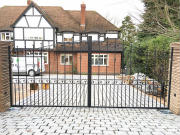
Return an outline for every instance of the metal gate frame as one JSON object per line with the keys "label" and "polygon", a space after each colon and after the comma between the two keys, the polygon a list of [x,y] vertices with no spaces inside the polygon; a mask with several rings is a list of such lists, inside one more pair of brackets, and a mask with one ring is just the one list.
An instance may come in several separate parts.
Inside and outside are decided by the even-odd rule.
{"label": "metal gate frame", "polygon": [[[72,50],[70,51],[66,51],[64,47],[64,50],[62,51],[58,51],[61,53],[69,53],[73,52],[88,53],[88,65],[87,84],[87,89],[88,87],[87,94],[87,105],[83,106],[72,105],[43,105],[39,105],[39,102],[38,105],[33,104],[27,105],[24,104],[24,98],[23,100],[23,104],[20,104],[20,100],[19,99],[19,104],[13,103],[13,99],[14,99],[13,95],[14,91],[13,84],[12,69],[11,64],[10,64],[9,68],[10,72],[10,84],[11,82],[10,89],[10,94],[11,106],[14,107],[25,107],[23,106],[32,107],[90,107],[115,108],[140,108],[159,109],[169,109],[170,99],[171,82],[172,70],[173,52],[173,48],[171,51],[171,55],[170,64],[169,69],[170,67],[169,77],[168,84],[169,82],[168,93],[168,98],[167,105],[163,107],[160,105],[161,106],[157,106],[157,97],[156,100],[156,107],[155,105],[154,107],[152,102],[152,106],[149,106],[149,100],[148,102],[148,106],[133,106],[123,106],[121,102],[121,105],[122,106],[106,106],[102,105],[94,106],[92,104],[92,64],[92,57],[91,59],[92,53],[120,53],[122,54],[121,58],[121,62],[124,63],[124,51],[110,50],[103,51],[99,50],[93,50],[92,48],[93,44],[92,41],[92,37],[88,37],[88,43],[87,41],[88,47],[87,51],[81,50],[81,44],[80,46],[80,50],[77,51],[73,50],[74,41],[72,44]],[[10,46],[9,48],[9,63],[13,63],[11,61],[11,59],[13,50],[10,50]],[[129,84],[120,83],[118,87],[122,86],[129,87],[129,92],[130,92],[130,84],[128,85]],[[18,87],[20,87],[20,80],[19,71],[18,73],[18,83],[17,81]],[[108,38],[107,40],[107,47],[108,49],[109,44],[108,43]],[[33,53],[35,52],[35,48],[33,48]],[[18,51],[19,51],[17,48],[16,52],[18,55]],[[27,84],[27,75],[26,77],[26,86]],[[59,82],[57,80],[57,88],[58,86]],[[128,92],[128,91],[125,87],[125,92]],[[49,72],[49,78],[50,80],[50,70]],[[125,95],[125,101],[126,103],[126,96],[128,95]],[[37,51],[42,51],[42,48]],[[127,97],[130,101],[130,94],[129,97]],[[154,86],[154,79],[153,81],[153,88]],[[122,102],[122,93],[121,95],[121,100]],[[115,41],[115,47],[116,45],[116,39]],[[100,44],[98,41],[98,45],[100,46]],[[34,59],[34,53],[33,55],[33,61]],[[50,81],[49,81],[49,85],[51,85]],[[42,58],[42,53],[41,54],[41,60]],[[72,78],[72,83],[74,83],[73,80]],[[27,51],[25,47],[25,52]],[[51,65],[49,64],[49,69]],[[122,68],[122,73],[124,72]],[[98,86],[100,85],[98,81]],[[49,58],[49,63],[50,63],[50,59]],[[50,58],[50,54],[48,57]],[[107,74],[106,72],[106,76],[107,78]],[[58,76],[57,74],[57,78],[58,80]],[[34,76],[34,80],[35,82],[35,78]],[[114,81],[114,85],[115,87],[115,83]],[[16,96],[16,92],[15,90],[15,94]],[[133,96],[133,100],[134,102],[134,98]],[[164,98],[164,102],[165,104],[165,100]],[[63,44],[64,46],[65,47],[65,44]],[[50,52],[50,50],[47,51]],[[114,62],[115,64],[115,59]],[[115,78],[115,73],[114,76]],[[123,83],[123,78],[122,81]],[[107,86],[107,81],[106,84]],[[23,88],[23,83],[22,86]],[[54,88],[54,83],[53,86]],[[122,87],[121,90],[122,92]],[[146,90],[145,93],[146,95]],[[35,93],[34,96],[35,98]],[[151,101],[154,102],[153,100]]]}

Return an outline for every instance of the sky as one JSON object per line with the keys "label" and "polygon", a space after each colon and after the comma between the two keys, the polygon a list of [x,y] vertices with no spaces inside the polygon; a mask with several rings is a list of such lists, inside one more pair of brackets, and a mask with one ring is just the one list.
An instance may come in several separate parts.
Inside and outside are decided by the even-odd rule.
{"label": "sky", "polygon": [[[142,20],[141,17],[140,17],[144,10],[144,5],[142,1],[143,0],[32,0],[35,2],[40,6],[60,6],[64,8],[66,10],[80,10],[80,5],[83,1],[86,5],[86,10],[94,10],[98,12],[99,13],[118,27],[121,26],[123,20],[125,16],[129,15],[131,16],[133,21],[136,24],[138,24],[143,21]],[[0,0],[0,7],[7,5],[12,6],[12,5],[15,6],[27,5],[27,0]]]}

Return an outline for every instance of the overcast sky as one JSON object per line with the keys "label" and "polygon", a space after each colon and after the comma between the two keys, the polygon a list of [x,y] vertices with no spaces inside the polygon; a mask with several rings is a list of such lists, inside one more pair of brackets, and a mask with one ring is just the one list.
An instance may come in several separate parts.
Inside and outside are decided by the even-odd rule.
{"label": "overcast sky", "polygon": [[[138,24],[141,21],[140,16],[143,12],[144,10],[144,5],[141,0],[32,0],[35,2],[40,6],[60,6],[67,10],[80,10],[80,4],[84,1],[87,10],[94,10],[98,12],[103,16],[119,27],[120,26],[122,21],[125,16],[130,15],[132,18],[134,23]],[[25,0],[0,0],[0,7],[7,5],[16,5],[18,6],[23,5],[27,5],[27,1]]]}

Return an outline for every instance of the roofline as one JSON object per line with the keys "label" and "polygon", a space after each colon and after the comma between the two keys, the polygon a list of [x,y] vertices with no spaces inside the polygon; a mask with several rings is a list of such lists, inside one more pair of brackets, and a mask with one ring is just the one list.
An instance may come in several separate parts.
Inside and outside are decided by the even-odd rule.
{"label": "roofline", "polygon": [[45,16],[43,12],[39,10],[40,6],[39,9],[36,4],[33,2],[31,2],[31,3],[22,13],[18,18],[19,19],[15,19],[17,20],[11,25],[9,26],[13,28],[14,28],[17,23],[21,18],[22,16],[23,18],[23,16],[31,7],[35,7],[42,15],[45,19],[51,26],[51,27],[56,28],[54,25],[55,24],[50,23],[46,17]]}

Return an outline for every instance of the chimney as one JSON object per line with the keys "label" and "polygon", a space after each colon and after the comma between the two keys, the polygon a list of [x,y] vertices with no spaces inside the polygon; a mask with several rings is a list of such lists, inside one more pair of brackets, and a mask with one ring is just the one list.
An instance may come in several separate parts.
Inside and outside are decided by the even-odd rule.
{"label": "chimney", "polygon": [[30,5],[31,4],[31,0],[27,0],[27,5]]}
{"label": "chimney", "polygon": [[86,4],[82,3],[81,6],[81,22],[80,27],[81,25],[81,30],[84,31],[85,29],[85,14]]}

